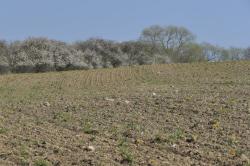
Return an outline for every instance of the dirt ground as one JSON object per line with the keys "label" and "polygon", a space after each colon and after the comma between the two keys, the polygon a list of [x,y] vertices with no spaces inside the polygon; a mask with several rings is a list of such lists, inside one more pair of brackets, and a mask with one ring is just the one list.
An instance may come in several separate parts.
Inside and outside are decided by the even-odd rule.
{"label": "dirt ground", "polygon": [[13,74],[0,76],[0,165],[45,166],[95,165],[100,166],[138,165],[145,166],[201,165],[250,166],[250,61],[241,61],[239,62],[206,63],[157,65],[133,67],[125,67],[114,69],[101,69],[85,71],[73,71],[52,73],[28,74]]}

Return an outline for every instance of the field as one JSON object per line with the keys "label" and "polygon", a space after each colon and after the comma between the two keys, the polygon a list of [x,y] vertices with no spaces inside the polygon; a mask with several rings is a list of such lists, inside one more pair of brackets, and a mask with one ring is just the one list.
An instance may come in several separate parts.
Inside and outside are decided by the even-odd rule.
{"label": "field", "polygon": [[140,165],[144,166],[177,165],[229,165],[248,166],[250,157],[250,61],[241,61],[239,62],[205,63],[157,65],[131,67],[124,67],[113,69],[101,69],[85,71],[54,72],[38,74],[13,74],[0,76],[0,165],[42,166],[97,165]]}

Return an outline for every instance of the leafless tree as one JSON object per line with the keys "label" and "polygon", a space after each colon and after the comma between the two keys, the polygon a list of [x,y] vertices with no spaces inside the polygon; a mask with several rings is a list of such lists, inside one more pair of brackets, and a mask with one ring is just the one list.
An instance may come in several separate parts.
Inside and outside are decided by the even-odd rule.
{"label": "leafless tree", "polygon": [[155,25],[148,28],[146,28],[142,31],[140,39],[142,41],[150,43],[155,47],[152,48],[156,49],[158,45],[159,46],[161,47],[166,54],[167,55],[174,59],[176,58],[173,56],[178,56],[186,44],[192,43],[194,41],[195,37],[189,30],[183,27],[169,26],[163,27],[156,25]]}

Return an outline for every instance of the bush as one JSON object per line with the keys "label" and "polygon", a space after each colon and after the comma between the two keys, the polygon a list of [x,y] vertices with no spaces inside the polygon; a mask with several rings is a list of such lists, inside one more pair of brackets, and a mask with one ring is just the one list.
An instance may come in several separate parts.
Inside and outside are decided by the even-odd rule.
{"label": "bush", "polygon": [[12,72],[17,73],[30,73],[35,71],[35,67],[31,65],[19,65],[15,66],[12,70]]}
{"label": "bush", "polygon": [[117,67],[125,64],[124,57],[122,50],[121,52],[120,45],[117,43],[112,41],[100,39],[88,39],[90,40],[77,42],[74,45],[75,48],[80,51],[83,52],[83,56],[85,57],[86,61],[89,66],[93,66],[93,68],[108,68]]}
{"label": "bush", "polygon": [[73,69],[84,69],[89,68],[85,61],[83,54],[75,49],[71,46],[63,42],[48,39],[44,38],[30,38],[22,42],[16,42],[11,44],[10,49],[10,54],[11,64],[14,72],[44,72],[57,70],[59,71]]}
{"label": "bush", "polygon": [[120,46],[122,51],[124,55],[127,55],[127,64],[129,65],[133,65],[152,64],[154,61],[154,51],[152,51],[152,47],[150,44],[138,41],[133,41],[129,42],[122,42]]}
{"label": "bush", "polygon": [[35,65],[35,70],[34,68],[35,72],[43,72],[54,71],[55,70],[55,66],[54,68],[53,64],[43,63],[39,63]]}
{"label": "bush", "polygon": [[77,63],[73,64],[69,64],[63,69],[66,70],[85,70],[89,69],[89,66],[85,63]]}
{"label": "bush", "polygon": [[3,74],[11,72],[10,71],[10,67],[7,65],[0,65],[0,74]]}

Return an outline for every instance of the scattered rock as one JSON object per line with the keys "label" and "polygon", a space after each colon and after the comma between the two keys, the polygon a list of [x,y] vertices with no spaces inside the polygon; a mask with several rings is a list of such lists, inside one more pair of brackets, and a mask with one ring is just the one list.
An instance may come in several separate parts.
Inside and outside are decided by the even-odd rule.
{"label": "scattered rock", "polygon": [[175,144],[173,144],[172,147],[175,148],[178,146]]}
{"label": "scattered rock", "polygon": [[114,102],[115,100],[111,98],[105,98],[106,101]]}
{"label": "scattered rock", "polygon": [[48,107],[50,107],[51,106],[49,102],[45,102],[44,101],[43,106]]}
{"label": "scattered rock", "polygon": [[150,161],[149,159],[148,166],[157,166],[161,164],[157,161],[153,159],[151,159]]}
{"label": "scattered rock", "polygon": [[156,96],[156,93],[152,93],[153,96]]}
{"label": "scattered rock", "polygon": [[91,152],[95,151],[95,150],[94,146],[89,146],[85,148],[85,150],[89,151],[93,151]]}
{"label": "scattered rock", "polygon": [[129,104],[131,102],[127,100],[123,101],[127,104]]}

